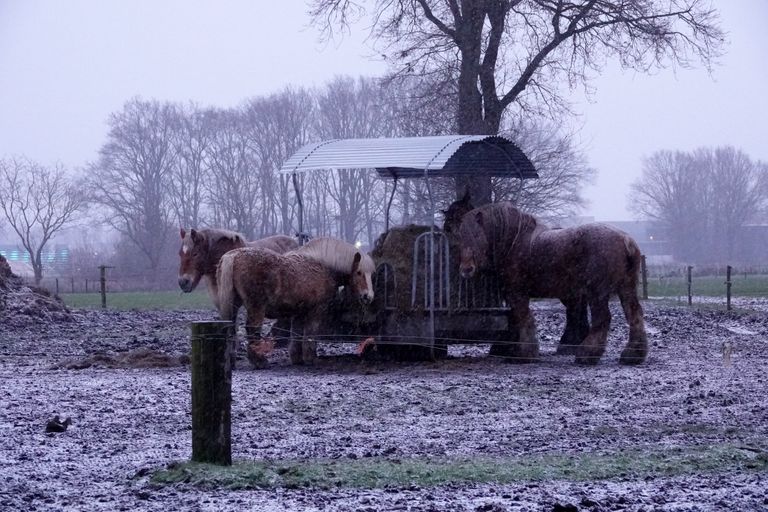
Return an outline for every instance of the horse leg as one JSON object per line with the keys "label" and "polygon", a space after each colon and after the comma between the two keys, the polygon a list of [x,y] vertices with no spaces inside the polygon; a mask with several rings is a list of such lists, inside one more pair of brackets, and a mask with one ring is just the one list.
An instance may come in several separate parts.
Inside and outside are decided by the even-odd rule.
{"label": "horse leg", "polygon": [[588,364],[593,365],[598,363],[605,350],[609,328],[610,328],[611,315],[609,307],[609,296],[606,295],[592,298],[589,303],[591,315],[592,323],[589,333],[584,340],[576,349],[576,362],[580,364]]}
{"label": "horse leg", "polygon": [[290,361],[292,365],[299,365],[304,363],[302,352],[303,350],[304,328],[303,322],[299,322],[297,318],[293,316],[292,321],[293,330],[288,345],[288,350]]}
{"label": "horse leg", "polygon": [[629,340],[621,354],[620,359],[620,364],[633,365],[642,363],[646,358],[648,351],[647,337],[644,326],[643,311],[635,289],[630,289],[620,293],[620,300],[629,328]]}
{"label": "horse leg", "polygon": [[561,300],[566,308],[566,322],[564,331],[556,351],[557,355],[571,355],[576,353],[577,346],[581,344],[589,333],[589,325],[586,298],[580,297],[575,299],[571,298]]}
{"label": "horse leg", "polygon": [[270,334],[274,339],[277,347],[285,347],[290,339],[292,327],[290,317],[278,318],[273,325]]}
{"label": "horse leg", "polygon": [[536,361],[539,354],[539,347],[536,335],[536,331],[535,320],[529,306],[529,299],[524,297],[517,297],[506,300],[510,306],[509,323],[509,340],[507,344],[506,356],[509,362],[516,363],[527,363]]}
{"label": "horse leg", "polygon": [[247,336],[247,347],[246,352],[251,365],[255,368],[261,368],[267,365],[266,353],[259,349],[263,343],[261,333],[262,324],[265,316],[265,307],[262,305],[247,306],[246,334]]}
{"label": "horse leg", "polygon": [[317,357],[317,342],[313,337],[319,333],[322,324],[323,314],[326,312],[324,304],[320,309],[315,311],[309,315],[309,319],[305,325],[301,348],[303,362],[306,364],[314,364]]}

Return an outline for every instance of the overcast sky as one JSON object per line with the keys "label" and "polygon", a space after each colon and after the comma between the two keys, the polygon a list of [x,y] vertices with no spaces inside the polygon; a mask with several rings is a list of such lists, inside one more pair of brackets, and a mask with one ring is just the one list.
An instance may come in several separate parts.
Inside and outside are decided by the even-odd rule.
{"label": "overcast sky", "polygon": [[[191,100],[205,106],[236,106],[248,97],[274,92],[289,84],[320,85],[338,74],[377,75],[384,71],[383,64],[367,59],[373,52],[366,42],[363,28],[332,44],[319,44],[317,31],[309,26],[304,0],[265,1],[245,0],[196,1],[188,0],[0,0],[0,156],[23,155],[46,164],[59,161],[73,168],[94,160],[106,136],[106,118],[134,96],[175,101]],[[596,183],[585,190],[591,206],[584,213],[600,220],[628,220],[634,218],[625,208],[629,184],[639,177],[643,158],[660,149],[690,150],[700,146],[734,145],[754,159],[768,160],[768,0],[729,0],[717,2],[731,44],[712,76],[702,69],[662,70],[652,76],[622,71],[613,66],[592,82],[597,91],[589,104],[573,93],[581,115],[574,123],[586,148],[590,164],[598,170]]]}

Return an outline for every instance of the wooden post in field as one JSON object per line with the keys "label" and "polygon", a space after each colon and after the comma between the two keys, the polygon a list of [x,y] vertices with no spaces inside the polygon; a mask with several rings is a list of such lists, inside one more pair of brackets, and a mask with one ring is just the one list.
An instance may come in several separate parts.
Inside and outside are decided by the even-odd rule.
{"label": "wooden post in field", "polygon": [[687,289],[688,301],[688,305],[692,305],[692,266],[687,266]]}
{"label": "wooden post in field", "polygon": [[648,286],[647,271],[646,256],[642,254],[641,259],[641,269],[642,295],[642,299],[647,300],[648,298]]}
{"label": "wooden post in field", "polygon": [[106,268],[114,268],[112,267],[102,265],[98,267],[100,272],[100,285],[101,301],[101,305],[102,309],[106,309]]}
{"label": "wooden post in field", "polygon": [[71,291],[74,295],[75,292],[74,277],[71,277]]}
{"label": "wooden post in field", "polygon": [[726,275],[726,289],[727,307],[727,311],[731,311],[731,291],[732,283],[731,281],[732,267],[728,264]]}
{"label": "wooden post in field", "polygon": [[88,293],[88,280],[86,277],[85,282],[85,293]]}
{"label": "wooden post in field", "polygon": [[59,296],[59,280],[57,277],[55,280],[56,292],[56,296]]}
{"label": "wooden post in field", "polygon": [[209,321],[205,322],[192,322],[191,327],[191,346],[192,442],[192,461],[224,465],[231,465],[231,417],[232,345],[229,341],[229,334],[233,323],[224,321]]}

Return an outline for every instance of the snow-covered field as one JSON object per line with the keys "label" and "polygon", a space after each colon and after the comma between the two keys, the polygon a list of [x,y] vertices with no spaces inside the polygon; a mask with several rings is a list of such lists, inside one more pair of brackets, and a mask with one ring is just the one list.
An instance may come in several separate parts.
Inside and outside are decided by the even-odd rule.
{"label": "snow-covered field", "polygon": [[[645,302],[651,352],[646,364],[633,368],[617,365],[626,334],[623,318],[615,311],[608,352],[597,367],[576,366],[571,357],[553,355],[565,317],[561,306],[546,302],[535,305],[543,356],[538,364],[516,365],[485,356],[486,346],[452,347],[450,359],[433,363],[364,363],[355,359],[353,345],[320,345],[324,356],[314,368],[289,367],[284,351],[273,352],[269,368],[254,371],[241,361],[233,377],[233,455],[235,459],[302,459],[506,456],[653,451],[729,445],[764,458],[768,445],[768,324],[765,302],[753,300],[752,312],[703,311]],[[153,487],[146,475],[170,463],[191,457],[189,367],[108,368],[103,363],[77,370],[66,365],[103,351],[122,352],[144,346],[171,354],[188,351],[189,321],[213,319],[213,312],[125,312],[75,311],[74,321],[40,324],[20,315],[0,323],[0,510],[159,510],[340,510],[487,511],[540,510],[768,510],[768,473],[733,469],[637,477],[629,473],[608,480],[493,483],[378,489],[270,489],[251,491],[204,490],[186,485]],[[73,424],[63,433],[45,434],[46,423],[54,414],[72,418]],[[723,345],[733,347],[730,358],[723,357]]]}

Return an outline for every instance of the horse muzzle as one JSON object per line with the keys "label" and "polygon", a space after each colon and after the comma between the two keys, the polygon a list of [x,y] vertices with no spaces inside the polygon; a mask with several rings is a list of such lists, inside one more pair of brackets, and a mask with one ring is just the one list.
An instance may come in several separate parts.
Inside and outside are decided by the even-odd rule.
{"label": "horse muzzle", "polygon": [[460,273],[462,277],[463,278],[467,279],[473,277],[476,271],[476,267],[473,265],[470,265],[466,266],[460,266]]}
{"label": "horse muzzle", "polygon": [[194,288],[192,280],[186,277],[181,277],[178,279],[178,283],[180,288],[184,293],[188,293],[192,292]]}

